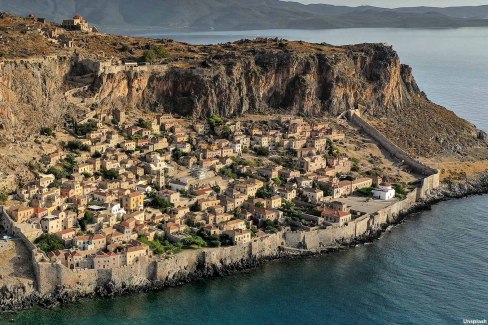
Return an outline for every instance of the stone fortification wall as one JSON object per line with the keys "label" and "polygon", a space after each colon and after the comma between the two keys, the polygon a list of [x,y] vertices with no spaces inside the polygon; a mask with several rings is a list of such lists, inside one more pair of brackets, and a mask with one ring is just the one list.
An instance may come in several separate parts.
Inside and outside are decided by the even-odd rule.
{"label": "stone fortification wall", "polygon": [[38,274],[38,291],[43,295],[51,293],[59,286],[67,291],[87,294],[95,291],[97,287],[102,287],[112,284],[117,288],[124,287],[136,287],[149,285],[153,283],[160,283],[164,284],[177,282],[199,272],[205,272],[209,270],[220,270],[232,265],[238,265],[253,260],[258,260],[278,256],[281,246],[285,245],[284,232],[278,233],[255,239],[247,244],[229,247],[199,250],[189,250],[170,257],[157,259],[143,258],[133,265],[104,270],[82,269],[72,270],[59,263],[39,261],[35,263]]}
{"label": "stone fortification wall", "polygon": [[127,71],[137,72],[158,71],[165,71],[167,67],[166,65],[149,64],[141,65],[133,66],[135,65],[127,65],[121,64],[115,65],[110,61],[101,61],[89,59],[78,59],[76,65],[84,71],[92,73],[98,76],[105,74],[115,74]]}
{"label": "stone fortification wall", "polygon": [[376,141],[387,151],[393,156],[407,165],[416,173],[425,176],[429,176],[438,172],[438,171],[420,162],[413,158],[407,153],[402,149],[396,145],[392,142],[378,130],[371,125],[365,120],[361,117],[359,112],[356,110],[350,112],[350,120],[360,127],[361,129]]}
{"label": "stone fortification wall", "polygon": [[305,231],[296,231],[284,230],[277,233],[254,239],[248,243],[236,246],[198,250],[189,250],[167,258],[141,258],[136,264],[118,268],[103,270],[84,269],[72,270],[59,263],[48,262],[44,255],[40,253],[33,247],[33,262],[35,270],[38,291],[43,295],[49,294],[61,287],[66,291],[87,294],[94,292],[97,288],[106,286],[110,284],[116,288],[149,286],[153,284],[173,284],[190,278],[194,275],[214,274],[225,269],[239,269],[260,260],[277,257],[284,253],[295,254],[306,252],[315,252],[351,243],[355,240],[365,237],[380,229],[389,223],[395,222],[400,214],[411,208],[416,204],[419,193],[424,193],[433,184],[429,181],[421,184],[417,189],[408,194],[405,199],[379,211],[373,215],[365,215],[348,223],[345,227],[331,226],[325,229],[316,229]]}
{"label": "stone fortification wall", "polygon": [[412,171],[420,175],[424,176],[419,187],[416,192],[417,195],[416,200],[420,200],[424,199],[435,189],[440,186],[440,172],[436,169],[430,167],[412,157],[406,152],[391,141],[377,129],[362,118],[359,110],[352,110],[349,115],[350,120],[361,128],[366,133],[376,141],[388,152],[394,157],[410,167]]}
{"label": "stone fortification wall", "polygon": [[205,267],[214,267],[218,268],[240,263],[247,260],[256,259],[262,259],[277,256],[279,253],[280,246],[286,246],[285,235],[286,231],[282,231],[275,234],[271,234],[263,237],[257,238],[246,244],[222,248],[204,250],[201,263],[202,262]]}

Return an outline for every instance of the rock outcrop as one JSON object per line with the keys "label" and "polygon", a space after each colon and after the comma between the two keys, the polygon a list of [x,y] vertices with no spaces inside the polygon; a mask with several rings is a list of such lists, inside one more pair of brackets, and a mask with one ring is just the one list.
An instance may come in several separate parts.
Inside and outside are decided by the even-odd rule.
{"label": "rock outcrop", "polygon": [[409,67],[401,64],[397,53],[389,46],[378,44],[367,44],[330,49],[324,46],[323,50],[311,51],[300,51],[291,47],[275,48],[263,46],[256,42],[256,50],[240,53],[234,51],[227,54],[208,57],[188,68],[175,66],[162,73],[124,71],[118,74],[102,74],[97,83],[101,99],[119,97],[124,97],[130,105],[167,111],[195,117],[202,117],[214,114],[229,116],[251,113],[290,113],[308,115],[338,115],[348,110],[363,107],[372,115],[382,114],[392,109],[401,109],[414,98],[424,98],[416,84]]}
{"label": "rock outcrop", "polygon": [[64,97],[65,77],[70,73],[71,59],[54,57],[11,60],[0,62],[0,130],[3,140],[21,140],[44,126],[62,125],[64,117],[68,110]]}
{"label": "rock outcrop", "polygon": [[[50,57],[5,61],[0,66],[0,132],[14,138],[22,134],[37,133],[41,126],[59,125],[80,106],[72,103],[77,87],[85,85],[90,88],[75,100],[79,103],[92,103],[83,108],[109,112],[113,107],[134,108],[159,112],[168,112],[199,119],[215,114],[227,117],[253,113],[269,114],[276,113],[297,114],[305,116],[337,116],[349,110],[358,109],[377,122],[376,126],[387,134],[402,148],[416,155],[429,156],[446,152],[455,152],[481,145],[486,146],[484,134],[471,124],[443,108],[431,103],[417,85],[410,67],[402,64],[393,47],[382,44],[363,44],[338,47],[325,44],[313,44],[275,39],[260,39],[253,41],[245,40],[216,46],[192,46],[171,41],[164,44],[177,55],[159,65],[147,65],[134,68],[109,66],[93,58],[73,57]],[[90,94],[91,98],[82,98],[84,93]]]}

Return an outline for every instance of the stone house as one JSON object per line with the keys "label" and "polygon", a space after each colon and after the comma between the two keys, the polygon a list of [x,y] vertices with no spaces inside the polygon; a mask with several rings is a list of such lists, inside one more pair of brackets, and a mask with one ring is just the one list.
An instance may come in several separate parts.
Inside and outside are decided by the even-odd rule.
{"label": "stone house", "polygon": [[262,181],[255,179],[249,179],[245,180],[237,181],[234,186],[234,190],[238,191],[242,193],[247,196],[255,196],[257,191],[265,185]]}
{"label": "stone house", "polygon": [[120,202],[125,211],[130,212],[131,212],[144,209],[144,205],[145,193],[141,192],[134,191],[127,195],[123,195],[119,197]]}
{"label": "stone house", "polygon": [[71,19],[69,19],[63,20],[61,26],[66,29],[71,30],[77,30],[87,32],[91,31],[90,30],[89,25],[86,19],[85,20],[82,16],[76,15]]}
{"label": "stone house", "polygon": [[340,226],[344,226],[344,225],[352,220],[352,216],[350,212],[339,211],[330,209],[328,208],[324,208],[321,213],[321,215],[327,223],[332,224],[337,224]]}
{"label": "stone house", "polygon": [[34,209],[35,208],[23,206],[15,206],[9,208],[8,211],[9,214],[14,221],[19,223],[23,223],[32,218],[35,216]]}
{"label": "stone house", "polygon": [[246,229],[244,230],[239,229],[235,230],[231,230],[225,231],[223,233],[229,236],[234,244],[237,245],[246,243],[251,241],[251,231]]}
{"label": "stone house", "polygon": [[302,195],[307,198],[308,202],[315,203],[315,204],[321,202],[324,196],[324,194],[322,190],[310,188],[310,189],[307,188],[302,191]]}

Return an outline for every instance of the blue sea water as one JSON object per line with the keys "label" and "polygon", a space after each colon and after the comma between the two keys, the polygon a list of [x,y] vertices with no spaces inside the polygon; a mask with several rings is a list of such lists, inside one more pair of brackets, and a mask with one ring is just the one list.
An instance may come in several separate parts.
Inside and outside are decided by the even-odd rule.
{"label": "blue sea water", "polygon": [[[209,279],[161,291],[107,299],[87,299],[75,304],[51,310],[36,309],[1,317],[0,322],[14,319],[17,324],[462,324],[464,319],[488,319],[488,196],[476,196],[465,199],[440,203],[430,210],[415,215],[372,244],[324,256],[288,261],[276,261],[248,272],[221,278]],[[488,42],[488,28],[468,28],[450,30],[359,29],[349,30],[306,31],[292,30],[161,35],[193,43],[215,43],[256,36],[275,36],[308,41],[341,44],[365,42],[389,42],[399,52],[403,62],[412,66],[418,83],[433,101],[445,106],[488,131]]]}

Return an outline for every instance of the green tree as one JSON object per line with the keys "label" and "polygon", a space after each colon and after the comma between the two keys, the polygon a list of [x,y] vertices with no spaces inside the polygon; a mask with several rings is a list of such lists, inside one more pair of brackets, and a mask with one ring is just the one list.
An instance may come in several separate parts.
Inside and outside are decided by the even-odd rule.
{"label": "green tree", "polygon": [[283,182],[280,178],[276,177],[272,179],[274,183],[278,186],[282,186]]}
{"label": "green tree", "polygon": [[90,149],[88,145],[84,144],[82,144],[82,142],[78,140],[71,140],[65,145],[66,149],[67,149],[71,151],[89,151]]}
{"label": "green tree", "polygon": [[102,157],[102,153],[99,151],[95,151],[92,155],[91,157],[95,159],[97,158],[101,158]]}
{"label": "green tree", "polygon": [[216,126],[220,126],[224,124],[225,123],[223,119],[219,116],[214,114],[213,116],[212,114],[208,120],[209,123],[212,128],[215,128]]}
{"label": "green tree", "polygon": [[94,216],[93,212],[89,211],[86,211],[84,217],[81,219],[80,219],[79,223],[82,230],[82,231],[86,231],[87,226],[88,224],[92,224],[94,221]]}
{"label": "green tree", "polygon": [[72,121],[73,129],[74,133],[79,136],[85,136],[89,133],[94,131],[98,129],[97,125],[97,121],[92,119],[87,122],[88,123],[83,124],[79,124],[74,120]]}
{"label": "green tree", "polygon": [[52,252],[52,251],[64,249],[64,245],[63,243],[56,235],[52,234],[44,233],[33,242],[43,251],[47,253],[48,252]]}
{"label": "green tree", "polygon": [[223,246],[229,246],[233,245],[233,242],[230,236],[226,234],[221,234],[219,238],[220,241]]}
{"label": "green tree", "polygon": [[151,124],[150,122],[145,120],[141,118],[140,118],[137,123],[138,126],[142,128],[149,129],[151,129]]}
{"label": "green tree", "polygon": [[210,247],[220,247],[221,245],[221,243],[218,236],[216,235],[212,235],[207,231],[203,228],[201,228],[197,231],[197,235],[203,239],[207,244]]}
{"label": "green tree", "polygon": [[233,172],[231,168],[227,167],[224,167],[218,172],[222,175],[229,178],[236,179],[238,178],[237,174]]}
{"label": "green tree", "polygon": [[365,188],[361,188],[356,191],[356,192],[358,195],[368,197],[372,195],[373,188],[371,187],[367,187]]}
{"label": "green tree", "polygon": [[117,170],[113,169],[108,169],[110,170],[104,169],[102,169],[102,175],[105,179],[110,180],[115,180],[119,178],[119,173]]}
{"label": "green tree", "polygon": [[254,149],[255,153],[259,156],[269,156],[270,153],[269,148],[259,146],[255,146]]}
{"label": "green tree", "polygon": [[59,179],[65,178],[69,175],[68,174],[65,169],[59,169],[53,166],[51,166],[47,171],[48,174],[53,174],[56,179],[57,180],[61,180]]}
{"label": "green tree", "polygon": [[166,58],[169,57],[169,53],[167,51],[164,46],[158,45],[153,45],[149,50],[145,51],[142,60],[145,62],[153,63],[160,59]]}
{"label": "green tree", "polygon": [[172,205],[168,200],[158,197],[154,197],[150,203],[151,207],[162,210],[165,210],[173,206]]}
{"label": "green tree", "polygon": [[155,254],[160,255],[164,254],[166,250],[165,246],[163,244],[161,239],[157,238],[156,237],[154,241],[149,241],[147,237],[148,236],[143,235],[138,238],[138,240],[142,243],[143,243],[147,245],[153,250]]}
{"label": "green tree", "polygon": [[392,185],[395,190],[395,196],[401,199],[405,198],[405,197],[408,193],[407,188],[406,190],[405,184],[401,183],[397,183]]}
{"label": "green tree", "polygon": [[256,197],[264,199],[271,198],[273,195],[273,191],[268,185],[257,190],[256,195]]}

